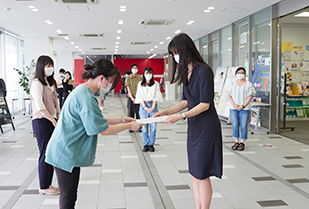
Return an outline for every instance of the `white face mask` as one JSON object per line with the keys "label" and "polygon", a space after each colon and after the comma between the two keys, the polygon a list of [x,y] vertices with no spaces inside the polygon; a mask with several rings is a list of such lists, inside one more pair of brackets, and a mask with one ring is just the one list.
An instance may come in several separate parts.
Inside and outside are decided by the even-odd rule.
{"label": "white face mask", "polygon": [[134,68],[132,68],[131,71],[134,75],[135,74],[138,72],[138,69]]}
{"label": "white face mask", "polygon": [[151,79],[153,75],[151,74],[146,74],[144,75],[146,80],[151,80]]}
{"label": "white face mask", "polygon": [[46,67],[45,70],[45,75],[48,77],[52,75],[54,70],[54,68],[52,67]]}
{"label": "white face mask", "polygon": [[179,54],[175,55],[174,56],[175,61],[179,64],[179,58],[180,60]]}
{"label": "white face mask", "polygon": [[108,83],[108,82],[105,78],[106,81],[108,84],[107,88],[103,88],[102,83],[101,85],[100,92],[103,94],[108,93],[112,87],[113,83]]}
{"label": "white face mask", "polygon": [[60,77],[64,78],[66,76],[62,73],[58,75],[60,75]]}
{"label": "white face mask", "polygon": [[240,80],[245,78],[245,75],[243,74],[236,74],[236,78]]}

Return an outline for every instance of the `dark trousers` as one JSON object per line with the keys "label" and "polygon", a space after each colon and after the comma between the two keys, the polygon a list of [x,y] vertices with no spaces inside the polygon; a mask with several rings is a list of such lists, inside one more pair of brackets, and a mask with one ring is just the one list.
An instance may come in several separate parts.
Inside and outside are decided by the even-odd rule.
{"label": "dark trousers", "polygon": [[59,102],[60,110],[62,108],[63,104],[63,88],[58,88],[57,90],[59,98]]}
{"label": "dark trousers", "polygon": [[55,167],[55,169],[57,176],[58,184],[60,192],[59,203],[59,208],[62,209],[74,209],[75,203],[77,199],[77,191],[79,182],[80,174],[80,169],[79,167],[75,167],[71,173]]}
{"label": "dark trousers", "polygon": [[139,110],[140,104],[134,104],[132,100],[128,97],[127,100],[128,113],[128,117],[130,117],[134,118],[134,113],[136,117],[136,119],[140,119],[139,112]]}
{"label": "dark trousers", "polygon": [[32,125],[33,131],[36,137],[39,150],[40,153],[38,161],[38,172],[40,185],[40,189],[47,189],[51,185],[54,171],[53,166],[50,165],[45,162],[45,156],[46,148],[54,129],[54,127],[51,121],[50,121],[45,118],[39,118],[41,119],[36,119],[32,120]]}

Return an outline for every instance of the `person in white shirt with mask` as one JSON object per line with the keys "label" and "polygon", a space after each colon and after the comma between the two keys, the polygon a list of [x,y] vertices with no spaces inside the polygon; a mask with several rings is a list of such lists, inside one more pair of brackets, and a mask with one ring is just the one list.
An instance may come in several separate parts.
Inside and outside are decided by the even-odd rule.
{"label": "person in white shirt with mask", "polygon": [[60,109],[62,108],[63,104],[63,87],[62,82],[65,76],[65,71],[62,67],[59,71],[59,74],[56,79],[57,84],[57,88],[59,103]]}
{"label": "person in white shirt with mask", "polygon": [[[245,140],[247,140],[247,130],[250,112],[251,105],[250,104],[252,97],[256,92],[251,82],[246,80],[246,70],[242,67],[240,67],[236,70],[235,75],[237,80],[232,82],[227,88],[226,92],[228,93],[228,99],[230,103],[230,116],[232,121],[233,131],[233,138],[235,139],[235,143],[232,147],[232,150],[236,150],[243,151],[245,147]],[[239,127],[241,130],[241,135],[239,138]]]}
{"label": "person in white shirt with mask", "polygon": [[[160,86],[158,82],[154,80],[153,75],[153,71],[151,67],[145,67],[143,74],[143,80],[138,83],[136,96],[135,100],[135,104],[140,104],[139,113],[141,119],[146,118],[151,118],[158,110],[157,103],[163,101],[162,95],[160,91]],[[143,152],[148,152],[146,151],[154,152],[155,150],[154,146],[156,134],[156,123],[145,124],[142,128],[143,142],[144,145]],[[150,132],[148,135],[148,127],[150,127]]]}

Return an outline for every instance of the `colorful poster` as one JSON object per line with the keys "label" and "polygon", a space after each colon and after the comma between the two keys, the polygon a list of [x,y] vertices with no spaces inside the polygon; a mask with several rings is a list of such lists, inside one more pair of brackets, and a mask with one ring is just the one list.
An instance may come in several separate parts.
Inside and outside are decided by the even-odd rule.
{"label": "colorful poster", "polygon": [[282,51],[291,51],[293,48],[293,42],[282,42]]}

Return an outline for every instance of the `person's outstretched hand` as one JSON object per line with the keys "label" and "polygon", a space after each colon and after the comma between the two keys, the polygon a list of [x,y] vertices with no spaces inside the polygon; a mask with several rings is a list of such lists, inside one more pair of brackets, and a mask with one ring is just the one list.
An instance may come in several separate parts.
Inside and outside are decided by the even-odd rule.
{"label": "person's outstretched hand", "polygon": [[143,124],[135,122],[131,122],[131,126],[130,130],[137,131],[144,125],[146,124]]}
{"label": "person's outstretched hand", "polygon": [[163,123],[167,123],[172,124],[178,121],[179,120],[181,120],[183,118],[181,114],[175,114],[168,117],[168,118],[161,122]]}
{"label": "person's outstretched hand", "polygon": [[122,117],[124,118],[124,122],[127,123],[136,121],[137,120],[131,117]]}
{"label": "person's outstretched hand", "polygon": [[165,110],[161,111],[160,111],[154,114],[152,117],[157,117],[166,115],[167,114],[163,111]]}

